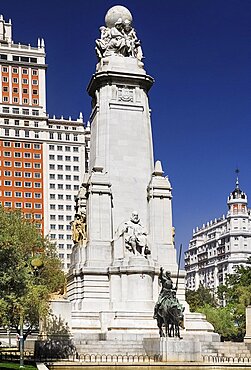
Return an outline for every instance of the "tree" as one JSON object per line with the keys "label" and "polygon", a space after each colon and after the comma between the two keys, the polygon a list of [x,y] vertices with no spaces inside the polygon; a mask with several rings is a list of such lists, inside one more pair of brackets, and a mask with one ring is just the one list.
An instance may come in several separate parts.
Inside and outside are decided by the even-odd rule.
{"label": "tree", "polygon": [[208,304],[214,308],[217,304],[212,290],[203,286],[204,285],[200,285],[197,291],[190,290],[186,290],[186,300],[190,306],[190,308],[191,312],[195,312],[198,308],[202,307],[206,304]]}
{"label": "tree", "polygon": [[26,328],[24,336],[26,338],[31,331],[38,328],[39,318],[47,316],[49,309],[49,302],[50,294],[63,288],[65,282],[65,278],[64,274],[61,270],[61,263],[57,256],[55,246],[51,243],[39,233],[34,222],[30,222],[23,217],[21,212],[11,210],[7,211],[0,206],[0,326],[14,328],[19,334],[20,328],[20,319],[24,319],[24,327]]}

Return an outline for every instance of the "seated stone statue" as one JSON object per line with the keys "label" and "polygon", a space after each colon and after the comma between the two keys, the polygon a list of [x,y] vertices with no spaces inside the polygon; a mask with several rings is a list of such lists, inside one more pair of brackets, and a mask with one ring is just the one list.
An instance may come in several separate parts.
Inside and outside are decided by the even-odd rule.
{"label": "seated stone statue", "polygon": [[152,254],[151,253],[147,245],[147,234],[146,230],[142,225],[139,217],[138,212],[134,211],[131,216],[130,220],[123,223],[120,227],[117,233],[118,237],[122,236],[123,234],[126,249],[134,254],[143,254],[146,256],[150,254]]}

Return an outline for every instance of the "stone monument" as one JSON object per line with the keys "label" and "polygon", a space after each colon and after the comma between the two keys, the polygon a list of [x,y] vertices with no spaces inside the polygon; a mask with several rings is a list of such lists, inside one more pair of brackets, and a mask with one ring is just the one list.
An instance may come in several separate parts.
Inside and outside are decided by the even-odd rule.
{"label": "stone monument", "polygon": [[[142,61],[143,55],[141,43],[132,24],[132,15],[124,6],[114,6],[106,13],[105,26],[100,27],[100,36],[96,41],[96,52],[98,59],[96,70],[90,81],[87,90],[92,100],[89,171],[84,180],[77,202],[75,219],[73,223],[73,237],[74,245],[70,270],[68,277],[68,296],[71,306],[71,316],[68,321],[76,340],[82,337],[113,339],[140,338],[153,336],[158,338],[158,328],[153,317],[155,304],[159,294],[158,278],[160,267],[171,272],[172,279],[177,279],[176,252],[173,239],[172,208],[172,190],[168,177],[164,175],[160,161],[154,162],[150,112],[148,97],[148,93],[154,81],[146,72]],[[200,319],[200,332],[214,331],[212,327],[202,315],[189,317],[188,306],[185,301],[184,271],[179,272],[177,298],[186,309],[185,326],[188,331]]]}

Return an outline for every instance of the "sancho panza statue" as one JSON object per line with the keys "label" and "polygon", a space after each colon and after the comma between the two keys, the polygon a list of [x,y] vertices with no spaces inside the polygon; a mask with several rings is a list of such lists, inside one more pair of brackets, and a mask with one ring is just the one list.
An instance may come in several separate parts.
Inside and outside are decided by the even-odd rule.
{"label": "sancho panza statue", "polygon": [[173,283],[171,279],[171,274],[167,270],[165,274],[162,267],[160,267],[159,282],[162,287],[156,304],[154,310],[154,317],[157,321],[159,329],[160,337],[165,336],[161,326],[165,326],[166,336],[176,336],[180,338],[179,326],[182,326],[183,315],[184,307],[181,305],[176,297],[176,292],[177,288],[173,288]]}

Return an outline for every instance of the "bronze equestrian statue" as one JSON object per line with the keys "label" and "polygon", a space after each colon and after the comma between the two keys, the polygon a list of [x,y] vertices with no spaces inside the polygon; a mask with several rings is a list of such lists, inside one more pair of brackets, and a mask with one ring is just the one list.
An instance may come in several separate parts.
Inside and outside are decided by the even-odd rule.
{"label": "bronze equestrian statue", "polygon": [[[181,339],[180,334],[180,326],[183,327],[183,317],[184,307],[181,305],[176,297],[176,292],[177,288],[173,288],[173,283],[170,276],[170,272],[166,272],[165,275],[161,266],[159,277],[159,282],[162,287],[160,292],[159,297],[154,309],[154,317],[157,321],[160,337],[168,336],[171,337],[177,337]],[[164,326],[165,328],[165,334],[162,328]]]}

